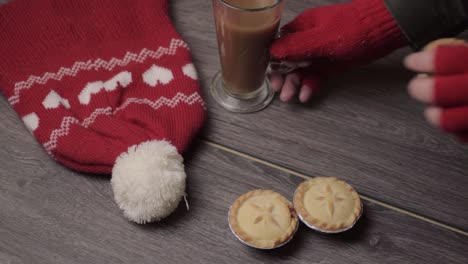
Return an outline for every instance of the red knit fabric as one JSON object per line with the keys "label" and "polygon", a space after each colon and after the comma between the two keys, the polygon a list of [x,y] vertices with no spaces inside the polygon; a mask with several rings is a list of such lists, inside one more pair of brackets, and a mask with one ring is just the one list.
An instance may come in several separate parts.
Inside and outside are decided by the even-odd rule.
{"label": "red knit fabric", "polygon": [[308,70],[326,74],[343,71],[351,67],[365,64],[383,56],[402,46],[406,45],[406,41],[397,24],[392,17],[382,0],[355,0],[347,3],[312,8],[306,11],[282,28],[282,37],[275,41],[271,49],[272,57],[279,60],[298,61],[309,61],[312,65]]}
{"label": "red knit fabric", "polygon": [[205,105],[200,95],[196,72],[191,61],[188,47],[175,30],[167,14],[167,0],[72,0],[14,0],[0,8],[0,86],[3,94],[37,139],[49,154],[68,167],[85,172],[110,173],[116,157],[133,145],[150,140],[168,140],[182,153],[202,125],[205,115]]}
{"label": "red knit fabric", "polygon": [[435,57],[435,73],[434,104],[443,108],[441,115],[441,128],[445,131],[456,134],[463,141],[468,142],[468,53],[468,46],[458,45],[460,46],[443,46],[437,47]]}
{"label": "red knit fabric", "polygon": [[435,81],[434,100],[436,105],[444,107],[448,107],[468,105],[468,74],[454,74],[452,75],[436,75]]}
{"label": "red knit fabric", "polygon": [[442,75],[465,74],[468,70],[468,64],[466,59],[468,58],[468,46],[464,45],[446,45],[444,46],[438,46],[437,48],[435,60],[435,72]]}

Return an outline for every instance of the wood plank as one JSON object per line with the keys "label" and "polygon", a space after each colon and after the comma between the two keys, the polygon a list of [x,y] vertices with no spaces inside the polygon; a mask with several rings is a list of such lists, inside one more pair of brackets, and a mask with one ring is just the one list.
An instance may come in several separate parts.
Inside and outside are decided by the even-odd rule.
{"label": "wood plank", "polygon": [[190,177],[188,191],[191,208],[188,212],[181,206],[175,215],[163,222],[145,226],[139,226],[127,222],[112,201],[112,195],[107,177],[89,176],[70,171],[52,161],[34,140],[2,98],[0,102],[0,158],[0,205],[0,263],[175,263],[225,263],[254,262],[275,263],[279,260],[288,263],[339,263],[343,262],[360,263],[446,263],[465,263],[467,243],[466,237],[370,203],[365,204],[366,212],[356,228],[342,235],[330,236],[319,235],[303,227],[292,242],[282,249],[267,252],[250,249],[237,242],[227,228],[226,214],[230,204],[239,195],[253,188],[273,188],[290,198],[294,189],[301,179],[205,146],[199,146],[197,155],[190,158],[187,168]]}
{"label": "wood plank", "polygon": [[127,222],[114,202],[108,179],[104,176],[89,176],[70,171],[50,159],[21,124],[2,98],[0,102],[0,145],[0,167],[3,171],[0,175],[0,263],[32,263],[36,264],[69,263],[227,263],[331,263],[466,263],[468,239],[464,236],[365,201],[365,213],[353,230],[339,235],[320,235],[301,225],[298,233],[290,244],[280,249],[272,251],[254,250],[243,245],[229,232],[227,214],[230,205],[239,195],[256,188],[274,189],[290,199],[294,190],[302,179],[202,144],[198,147],[195,156],[187,157],[188,185],[190,211],[181,204],[176,213],[163,222],[141,226]]}
{"label": "wood plank", "polygon": [[[231,114],[217,106],[208,95],[210,79],[219,68],[215,34],[210,1],[179,0],[174,2],[173,11],[177,27],[189,43],[199,70],[204,90],[210,106],[210,119],[207,139],[309,175],[339,176],[354,184],[360,192],[380,200],[468,231],[468,212],[466,208],[468,201],[468,161],[468,148],[429,126],[425,121],[422,113],[424,106],[410,99],[406,92],[406,83],[413,75],[402,68],[401,61],[404,55],[409,53],[409,49],[403,49],[371,65],[337,77],[330,82],[321,101],[311,105],[283,104],[277,100],[263,112],[247,115]],[[289,20],[307,7],[333,3],[338,1],[309,1],[288,1],[284,16],[284,22]]]}

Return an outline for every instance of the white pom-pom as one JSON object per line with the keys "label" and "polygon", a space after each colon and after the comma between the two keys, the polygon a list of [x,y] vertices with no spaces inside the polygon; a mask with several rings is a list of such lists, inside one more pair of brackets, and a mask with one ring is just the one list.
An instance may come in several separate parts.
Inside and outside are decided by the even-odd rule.
{"label": "white pom-pom", "polygon": [[140,224],[159,220],[167,216],[175,210],[182,198],[185,192],[185,185],[186,175],[184,169],[183,159],[175,147],[166,141],[150,141],[132,146],[118,157],[113,168],[111,182],[115,200],[118,205],[123,211],[126,217],[132,221]]}

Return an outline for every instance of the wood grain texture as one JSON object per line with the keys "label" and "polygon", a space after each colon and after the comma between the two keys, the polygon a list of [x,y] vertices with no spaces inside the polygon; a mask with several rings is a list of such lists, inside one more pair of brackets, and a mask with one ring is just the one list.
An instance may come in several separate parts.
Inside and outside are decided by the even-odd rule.
{"label": "wood grain texture", "polygon": [[189,212],[182,203],[174,215],[162,222],[142,226],[130,223],[124,218],[114,202],[108,178],[104,176],[89,176],[70,171],[51,160],[18,121],[13,111],[8,108],[5,99],[0,99],[0,143],[3,147],[0,151],[0,167],[3,171],[0,175],[0,263],[4,264],[103,263],[276,263],[392,263],[466,263],[468,242],[467,237],[365,201],[365,213],[353,230],[339,235],[320,235],[302,225],[291,243],[281,249],[270,251],[260,251],[249,248],[237,241],[228,228],[227,215],[229,207],[238,196],[252,189],[262,188],[276,190],[291,200],[294,190],[303,179],[204,145],[198,145],[196,155],[187,158]]}
{"label": "wood grain texture", "polygon": [[[210,117],[209,128],[206,134],[207,139],[312,176],[324,175],[341,177],[355,185],[360,192],[377,199],[468,231],[468,174],[468,148],[458,143],[449,136],[427,125],[422,114],[424,106],[410,99],[406,92],[406,83],[414,75],[403,69],[401,63],[403,56],[409,53],[410,49],[403,49],[371,65],[334,78],[330,81],[321,100],[310,105],[285,104],[276,99],[270,107],[261,112],[248,115],[231,114],[214,103],[208,95],[210,80],[219,68],[215,34],[210,1],[177,0],[173,2],[173,15],[178,29],[190,44],[201,77],[205,95],[209,101]],[[283,22],[289,21],[305,8],[339,1],[302,1],[287,1]]]}
{"label": "wood grain texture", "polygon": [[[259,251],[248,248],[237,241],[228,229],[227,212],[230,205],[241,194],[256,188],[274,189],[291,199],[293,191],[303,179],[204,145],[198,146],[196,154],[187,160],[188,181],[189,211],[181,204],[176,213],[163,222],[142,226],[127,222],[115,204],[107,176],[89,176],[68,170],[48,157],[8,105],[5,99],[0,98],[0,264],[101,263],[383,263],[466,263],[468,243],[466,237],[371,203],[365,202],[365,213],[354,229],[341,235],[320,235],[302,226],[292,242],[283,248],[272,251]],[[387,71],[395,68],[398,54],[363,70],[347,75],[330,87],[328,99],[314,109],[276,103],[266,111],[255,115],[231,115],[212,104],[210,125],[207,137],[235,148],[312,175],[336,175],[349,180],[360,189],[377,197],[451,223],[460,223],[466,213],[454,211],[452,219],[447,211],[460,209],[460,201],[466,198],[460,193],[467,184],[459,179],[465,167],[461,162],[466,150],[430,130],[415,113],[408,113],[392,106],[401,104],[402,109],[413,107],[401,91],[401,70]],[[209,1],[173,0],[179,27],[186,28],[184,34],[191,43],[206,89],[210,77],[218,67],[211,17]],[[311,1],[295,1],[285,15],[290,18]],[[381,76],[384,81],[369,84],[366,75]],[[428,160],[432,157],[445,159],[427,164],[417,159]],[[296,121],[300,118],[305,125],[299,127]],[[441,170],[443,161],[447,164],[446,172]],[[401,171],[404,175],[417,174],[413,177],[402,178]],[[394,158],[398,150],[403,158]],[[419,176],[429,171],[427,178]],[[447,208],[440,208],[445,200]],[[408,168],[409,161],[416,163]],[[438,173],[445,177],[434,177]],[[408,127],[408,122],[416,122]]]}

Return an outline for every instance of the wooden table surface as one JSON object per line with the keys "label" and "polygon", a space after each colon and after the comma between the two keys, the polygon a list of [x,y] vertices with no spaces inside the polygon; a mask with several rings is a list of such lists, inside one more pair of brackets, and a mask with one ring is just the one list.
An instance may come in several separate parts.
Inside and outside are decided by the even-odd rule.
{"label": "wooden table surface", "polygon": [[[283,104],[276,99],[265,111],[248,115],[232,114],[217,106],[208,95],[210,79],[219,68],[210,0],[178,0],[171,3],[176,26],[191,47],[209,107],[209,121],[201,140],[187,156],[189,212],[182,203],[175,213],[164,221],[144,226],[128,223],[114,203],[108,177],[86,175],[69,170],[51,160],[25,128],[3,97],[0,102],[0,263],[278,263],[468,263],[468,147],[458,143],[450,137],[432,128],[424,121],[422,113],[424,106],[408,98],[405,87],[412,74],[402,69],[401,60],[410,50],[404,49],[372,64],[337,77],[330,81],[323,98],[311,105]],[[314,176],[334,176],[344,179],[356,187],[364,201],[365,213],[354,229],[339,235],[321,235],[302,226],[289,244],[277,250],[261,251],[249,248],[238,242],[228,229],[227,212],[232,202],[240,195],[252,189],[265,188],[276,190],[290,199],[299,182]],[[341,1],[309,0],[292,0],[287,3],[283,21],[288,21],[305,8]]]}

